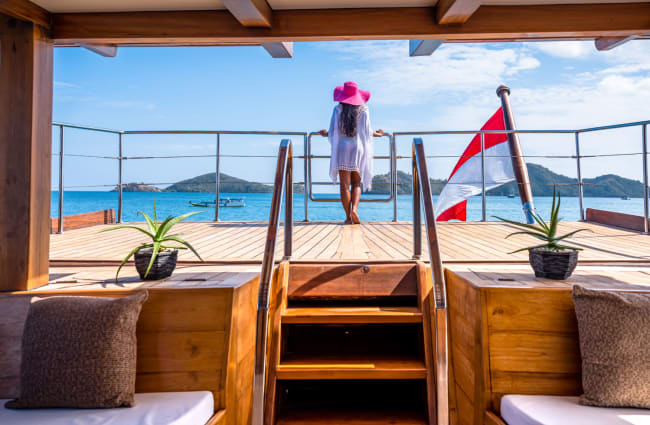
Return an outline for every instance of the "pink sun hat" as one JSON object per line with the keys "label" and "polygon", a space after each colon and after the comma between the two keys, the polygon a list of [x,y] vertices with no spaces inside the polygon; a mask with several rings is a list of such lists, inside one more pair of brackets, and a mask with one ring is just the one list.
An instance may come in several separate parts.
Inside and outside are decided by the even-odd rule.
{"label": "pink sun hat", "polygon": [[358,106],[366,103],[369,99],[371,95],[369,91],[360,90],[356,82],[350,81],[345,82],[343,86],[337,86],[334,91],[334,101]]}

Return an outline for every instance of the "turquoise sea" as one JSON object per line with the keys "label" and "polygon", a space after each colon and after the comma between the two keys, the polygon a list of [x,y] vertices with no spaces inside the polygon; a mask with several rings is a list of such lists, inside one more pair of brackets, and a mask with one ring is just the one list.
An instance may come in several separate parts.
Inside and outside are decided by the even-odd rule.
{"label": "turquoise sea", "polygon": [[[155,200],[159,219],[171,214],[177,215],[192,211],[204,211],[192,218],[204,221],[214,220],[215,208],[199,208],[189,205],[189,201],[214,200],[215,195],[208,193],[159,193],[125,192],[123,196],[123,221],[144,221],[136,212],[144,211],[150,214]],[[245,198],[246,206],[242,208],[220,208],[220,220],[227,221],[253,220],[258,221],[268,220],[271,198],[271,193],[222,193],[220,197]],[[112,208],[117,212],[118,194],[114,192],[66,191],[64,195],[64,215],[74,214]],[[643,198],[624,200],[617,198],[585,198],[584,202],[585,208],[593,208],[639,215],[643,215]],[[519,199],[497,196],[487,196],[487,212],[488,220],[494,220],[492,216],[497,215],[516,220],[522,220],[523,216]],[[338,202],[315,202],[310,200],[308,206],[310,220],[344,220],[342,209]],[[362,202],[360,209],[361,220],[372,221],[387,221],[393,219],[393,204],[381,202]],[[397,195],[397,217],[399,221],[412,221],[412,195]],[[567,221],[579,220],[579,207],[578,198],[562,198],[561,217]],[[479,221],[481,217],[481,196],[470,199],[468,207],[468,221]],[[304,194],[294,194],[294,220],[304,220]],[[552,197],[537,197],[535,201],[535,208],[547,218],[550,208]],[[58,214],[58,191],[52,191],[51,216],[55,218]],[[362,195],[362,199],[385,198],[381,196]]]}

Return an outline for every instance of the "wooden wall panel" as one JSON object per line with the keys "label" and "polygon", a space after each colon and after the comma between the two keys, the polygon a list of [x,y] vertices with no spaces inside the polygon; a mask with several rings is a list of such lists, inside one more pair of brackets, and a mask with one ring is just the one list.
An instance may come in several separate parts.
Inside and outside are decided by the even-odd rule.
{"label": "wooden wall panel", "polygon": [[586,210],[586,221],[624,228],[627,229],[639,231],[644,231],[644,217],[640,216],[610,211],[588,208]]}
{"label": "wooden wall panel", "polygon": [[[113,209],[107,209],[103,210],[65,216],[63,218],[63,231],[83,228],[103,224],[112,224],[116,222],[115,217],[115,213]],[[54,218],[51,218],[50,231],[53,233],[58,232],[59,221],[58,216]]]}
{"label": "wooden wall panel", "polygon": [[450,364],[452,365],[453,375],[450,379],[450,385],[454,385],[456,405],[455,409],[458,423],[471,425],[479,423],[482,418],[482,411],[480,418],[471,406],[483,404],[483,368],[481,360],[481,342],[482,338],[481,323],[481,301],[479,291],[466,284],[454,274],[446,271],[446,278],[449,314],[450,352]]}
{"label": "wooden wall panel", "polygon": [[47,283],[49,252],[52,95],[53,77],[53,44],[43,28],[29,22],[21,21],[0,14],[0,135],[0,217],[0,291],[31,289]]}
{"label": "wooden wall panel", "polygon": [[246,285],[238,287],[235,291],[233,301],[232,319],[230,325],[230,336],[228,344],[228,354],[225,366],[227,373],[224,383],[226,391],[222,396],[222,401],[226,409],[226,424],[233,425],[247,425],[251,423],[252,405],[252,395],[255,349],[255,332],[259,278],[254,280]]}

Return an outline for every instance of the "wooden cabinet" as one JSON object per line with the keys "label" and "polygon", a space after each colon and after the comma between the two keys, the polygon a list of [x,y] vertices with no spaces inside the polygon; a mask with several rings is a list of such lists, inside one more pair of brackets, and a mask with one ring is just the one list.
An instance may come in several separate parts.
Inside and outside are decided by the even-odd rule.
{"label": "wooden cabinet", "polygon": [[574,283],[593,288],[640,291],[650,290],[650,269],[633,266],[581,266],[566,282],[535,278],[529,265],[466,265],[448,267],[446,273],[449,307],[449,315],[452,409],[456,407],[458,425],[474,425],[486,423],[486,411],[499,413],[501,396],[508,394],[580,395],[581,391],[581,363],[577,326],[571,292]]}

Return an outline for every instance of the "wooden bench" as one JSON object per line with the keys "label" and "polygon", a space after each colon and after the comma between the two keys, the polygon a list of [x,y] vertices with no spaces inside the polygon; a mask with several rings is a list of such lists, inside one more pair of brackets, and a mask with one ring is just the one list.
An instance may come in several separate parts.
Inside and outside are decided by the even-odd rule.
{"label": "wooden bench", "polygon": [[565,281],[537,279],[528,265],[453,265],[446,270],[449,309],[450,389],[452,408],[456,415],[452,423],[466,425],[491,424],[504,424],[499,416],[501,399],[504,395],[515,394],[576,396],[582,394],[581,377],[581,363],[577,325],[571,291],[574,284],[579,284],[592,288],[605,288],[624,291],[650,291],[650,267],[579,266],[573,276]]}
{"label": "wooden bench", "polygon": [[[249,423],[251,409],[255,335],[255,316],[258,279],[254,273],[178,273],[169,281],[148,288],[149,297],[143,306],[137,329],[137,362],[136,393],[210,390],[214,397],[215,414],[208,425]],[[36,291],[0,294],[0,399],[17,397],[19,389],[20,352],[22,332],[30,300],[33,296],[46,297],[59,295],[120,297],[151,285],[133,281],[119,286],[104,282],[93,285],[78,283],[46,286]],[[191,276],[193,280],[182,280]],[[87,275],[90,269],[83,269]]]}

